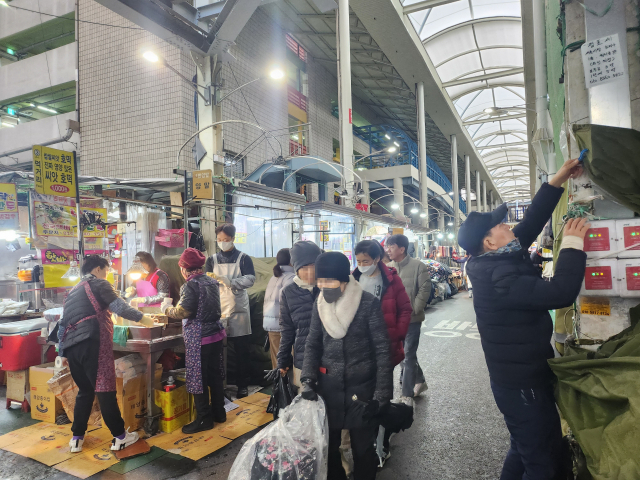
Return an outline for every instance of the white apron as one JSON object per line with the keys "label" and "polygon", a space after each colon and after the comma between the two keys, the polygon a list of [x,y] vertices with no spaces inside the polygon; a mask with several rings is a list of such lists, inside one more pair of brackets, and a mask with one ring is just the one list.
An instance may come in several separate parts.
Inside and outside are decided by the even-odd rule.
{"label": "white apron", "polygon": [[[221,311],[222,314],[221,321],[227,333],[228,337],[236,337],[248,335],[252,334],[250,316],[248,291],[244,290],[237,290],[234,288],[230,288],[219,282],[220,291]],[[217,276],[226,276],[230,281],[241,276],[240,262],[245,254],[241,252],[235,263],[221,264],[217,263],[217,254],[212,255],[213,265],[213,273]]]}

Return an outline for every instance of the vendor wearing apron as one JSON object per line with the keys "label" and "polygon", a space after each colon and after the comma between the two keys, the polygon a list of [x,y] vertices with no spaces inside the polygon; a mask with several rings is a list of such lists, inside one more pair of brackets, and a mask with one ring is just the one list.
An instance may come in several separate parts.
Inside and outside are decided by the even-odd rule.
{"label": "vendor wearing apron", "polygon": [[217,242],[221,251],[207,259],[205,271],[220,282],[220,294],[222,314],[222,321],[230,341],[234,344],[236,363],[236,382],[238,389],[237,398],[247,397],[250,377],[250,347],[251,323],[250,318],[248,289],[254,284],[256,279],[254,267],[250,257],[236,249],[233,243],[235,237],[236,229],[232,224],[224,224],[216,228]]}
{"label": "vendor wearing apron", "polygon": [[144,269],[149,272],[145,279],[138,280],[136,283],[136,297],[131,300],[130,304],[135,307],[160,307],[164,298],[170,297],[170,293],[169,276],[163,271],[158,268],[152,255],[146,252],[139,252],[135,255],[139,258]]}
{"label": "vendor wearing apron", "polygon": [[[182,254],[178,264],[186,281],[181,288],[179,301],[176,307],[168,307],[163,310],[166,316],[182,320],[186,357],[186,371],[187,391],[194,395],[197,418],[182,428],[182,433],[191,434],[212,429],[215,422],[222,423],[226,421],[226,417],[223,384],[224,376],[223,343],[226,333],[220,320],[221,314],[219,287],[216,281],[204,274],[203,268],[206,258],[202,253],[193,248],[187,248]],[[211,406],[210,404],[209,389],[211,393]]]}
{"label": "vendor wearing apron", "polygon": [[73,436],[70,442],[70,452],[75,453],[81,451],[95,396],[97,395],[103,420],[113,436],[111,450],[120,450],[136,442],[139,438],[138,433],[125,431],[124,421],[121,416],[116,397],[116,378],[113,351],[113,323],[111,319],[112,312],[126,319],[136,321],[148,326],[153,326],[153,319],[130,307],[118,295],[106,279],[110,266],[109,261],[99,256],[89,256],[84,259],[82,267],[83,278],[69,293],[64,303],[63,314],[58,333],[59,343],[59,355],[67,359],[71,375],[79,389],[75,403],[73,424],[71,428]]}

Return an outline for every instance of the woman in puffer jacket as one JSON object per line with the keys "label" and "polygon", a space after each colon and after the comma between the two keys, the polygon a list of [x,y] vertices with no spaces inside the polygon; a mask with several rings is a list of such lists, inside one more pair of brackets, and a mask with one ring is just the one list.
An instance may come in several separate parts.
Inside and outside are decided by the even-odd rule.
{"label": "woman in puffer jacket", "polygon": [[263,309],[263,329],[268,332],[272,365],[272,369],[277,367],[277,355],[279,350],[281,337],[280,330],[280,300],[282,289],[294,281],[295,273],[291,262],[290,249],[284,248],[277,253],[276,259],[277,263],[273,269],[274,276],[270,280],[266,288]]}
{"label": "woman in puffer jacket", "polygon": [[309,400],[317,400],[319,393],[327,405],[329,430],[328,478],[335,480],[347,480],[340,456],[341,429],[349,429],[354,460],[354,480],[370,480],[375,478],[377,469],[374,443],[377,430],[376,417],[386,409],[392,397],[393,392],[389,337],[379,301],[374,295],[364,291],[358,282],[350,274],[350,261],[340,252],[329,252],[320,255],[316,261],[317,284],[321,291],[313,308],[313,315],[306,343],[302,376],[302,397]]}

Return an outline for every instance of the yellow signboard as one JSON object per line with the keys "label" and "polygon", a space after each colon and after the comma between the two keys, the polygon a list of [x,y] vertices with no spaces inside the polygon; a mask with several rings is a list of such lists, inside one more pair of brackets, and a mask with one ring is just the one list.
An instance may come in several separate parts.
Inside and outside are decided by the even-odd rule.
{"label": "yellow signboard", "polygon": [[76,198],[77,191],[75,167],[73,152],[69,152],[36,145],[32,148],[33,160],[33,167],[36,192],[43,194]]}
{"label": "yellow signboard", "polygon": [[[49,201],[44,201],[45,197],[33,198],[33,210],[35,218],[36,236],[43,236],[66,237],[77,237],[77,225],[76,206],[75,201],[71,199],[48,197]],[[96,225],[92,225],[85,228],[83,234],[84,238],[105,238],[106,232],[102,226]],[[97,208],[88,206],[81,203],[81,211],[89,211],[96,212],[103,220],[107,218],[107,212],[105,208]]]}
{"label": "yellow signboard", "polygon": [[212,170],[207,170],[193,171],[193,195],[195,199],[213,199],[212,174]]}
{"label": "yellow signboard", "polygon": [[602,316],[611,316],[611,309],[610,300],[606,298],[586,297],[580,297],[580,308],[581,314],[595,315]]}

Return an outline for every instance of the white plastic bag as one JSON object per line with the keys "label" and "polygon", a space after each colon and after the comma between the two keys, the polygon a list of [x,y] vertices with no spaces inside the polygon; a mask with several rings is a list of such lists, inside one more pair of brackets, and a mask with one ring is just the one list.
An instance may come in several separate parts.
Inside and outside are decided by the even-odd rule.
{"label": "white plastic bag", "polygon": [[280,412],[279,418],[245,443],[235,460],[228,477],[229,480],[326,480],[327,476],[328,441],[328,425],[324,401],[319,396],[318,401],[310,401],[297,396],[290,405]]}

